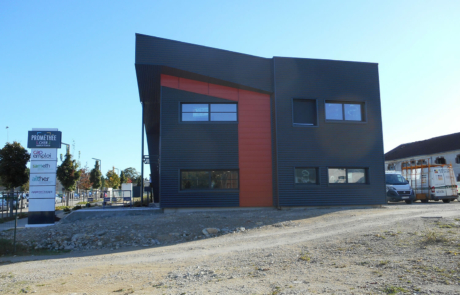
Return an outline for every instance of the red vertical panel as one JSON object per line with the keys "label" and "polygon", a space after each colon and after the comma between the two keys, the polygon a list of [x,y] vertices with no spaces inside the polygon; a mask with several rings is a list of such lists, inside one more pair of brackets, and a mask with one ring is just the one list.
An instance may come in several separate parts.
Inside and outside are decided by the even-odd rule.
{"label": "red vertical panel", "polygon": [[269,95],[239,89],[238,111],[239,129],[238,133],[239,139],[240,196],[240,207],[264,207],[273,206],[272,171],[271,130],[270,99]]}
{"label": "red vertical panel", "polygon": [[163,74],[161,74],[161,86],[164,86],[177,89],[179,88],[179,78],[177,77],[172,76]]}
{"label": "red vertical panel", "polygon": [[161,74],[161,85],[182,90],[211,96],[238,102],[238,122],[239,158],[240,186],[240,207],[266,207],[273,206],[272,171],[271,130],[270,101],[270,96],[265,94],[197,81]]}

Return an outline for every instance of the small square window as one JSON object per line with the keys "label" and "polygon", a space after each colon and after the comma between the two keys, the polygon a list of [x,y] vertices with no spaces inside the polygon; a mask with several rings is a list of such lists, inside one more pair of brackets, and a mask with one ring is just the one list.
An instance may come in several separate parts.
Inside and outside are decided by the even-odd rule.
{"label": "small square window", "polygon": [[298,184],[317,184],[318,182],[317,172],[317,168],[295,168],[295,183]]}
{"label": "small square window", "polygon": [[328,101],[325,105],[325,116],[326,120],[335,121],[353,121],[360,122],[364,121],[364,103],[332,102]]}
{"label": "small square window", "polygon": [[316,100],[312,99],[293,99],[293,123],[297,125],[313,126],[317,126],[317,111]]}

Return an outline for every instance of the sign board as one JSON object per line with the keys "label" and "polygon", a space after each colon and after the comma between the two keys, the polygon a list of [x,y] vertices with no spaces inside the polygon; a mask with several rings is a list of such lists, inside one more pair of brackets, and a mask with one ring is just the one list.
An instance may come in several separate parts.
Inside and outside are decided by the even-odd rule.
{"label": "sign board", "polygon": [[56,184],[56,174],[50,174],[39,173],[35,174],[30,174],[30,187],[35,186],[55,186]]}
{"label": "sign board", "polygon": [[87,202],[93,202],[93,198],[92,197],[88,197],[87,200]]}
{"label": "sign board", "polygon": [[56,173],[56,171],[57,161],[53,160],[55,161],[35,161],[31,162],[30,167],[30,173],[34,174],[37,173]]}
{"label": "sign board", "polygon": [[63,134],[59,131],[28,131],[28,143],[27,147],[30,148],[61,148],[61,134]]}
{"label": "sign board", "polygon": [[123,201],[127,201],[130,202],[131,201],[131,197],[123,197]]}
{"label": "sign board", "polygon": [[38,148],[36,149],[32,149],[31,152],[31,156],[30,160],[33,161],[57,161],[57,149],[50,149],[42,148]]}
{"label": "sign board", "polygon": [[55,186],[30,186],[29,191],[29,198],[32,199],[36,199],[34,198],[41,199],[46,199],[55,198]]}
{"label": "sign board", "polygon": [[110,202],[110,197],[104,197],[103,200],[104,198],[104,202]]}

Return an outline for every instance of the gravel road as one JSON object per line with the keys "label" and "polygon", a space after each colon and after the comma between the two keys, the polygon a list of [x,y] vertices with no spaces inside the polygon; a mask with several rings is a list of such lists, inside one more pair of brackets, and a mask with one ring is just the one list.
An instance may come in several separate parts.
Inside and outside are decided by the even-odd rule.
{"label": "gravel road", "polygon": [[61,222],[54,227],[25,229],[18,232],[18,240],[32,247],[68,249],[68,253],[50,256],[0,257],[0,294],[36,293],[41,294],[281,294],[460,294],[460,202],[447,204],[430,202],[429,204],[392,204],[379,208],[354,209],[340,208],[276,210],[251,210],[184,212],[143,216],[91,218],[71,223]]}

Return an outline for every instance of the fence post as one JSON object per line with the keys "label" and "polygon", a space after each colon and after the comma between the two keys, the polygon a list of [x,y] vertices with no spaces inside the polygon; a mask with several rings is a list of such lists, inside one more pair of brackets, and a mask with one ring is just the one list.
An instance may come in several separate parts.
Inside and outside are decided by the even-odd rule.
{"label": "fence post", "polygon": [[[16,253],[16,231],[17,227],[18,211],[19,201],[17,198],[16,205],[17,205],[16,208],[15,224],[14,227],[14,234],[13,249],[13,253]],[[14,198],[14,195],[13,196]]]}

